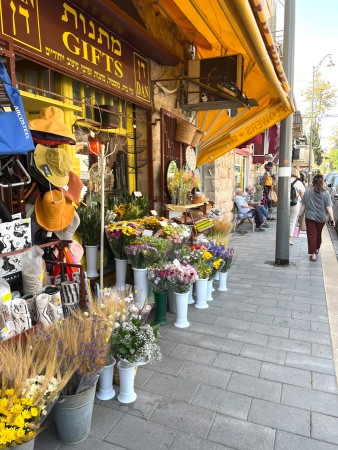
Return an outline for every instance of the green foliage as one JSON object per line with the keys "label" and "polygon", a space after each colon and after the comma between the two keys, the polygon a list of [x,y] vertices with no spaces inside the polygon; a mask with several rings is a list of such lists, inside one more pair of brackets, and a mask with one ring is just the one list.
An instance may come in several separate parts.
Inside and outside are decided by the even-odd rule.
{"label": "green foliage", "polygon": [[128,220],[134,220],[146,216],[150,210],[151,202],[148,198],[143,196],[139,197],[133,196],[135,195],[125,194],[121,197],[117,197],[111,196],[107,197],[107,208],[117,215],[115,221]]}
{"label": "green foliage", "polygon": [[82,206],[77,210],[80,220],[80,224],[77,230],[77,234],[81,237],[83,245],[91,246],[100,244],[101,221],[100,218],[100,208],[96,206]]}

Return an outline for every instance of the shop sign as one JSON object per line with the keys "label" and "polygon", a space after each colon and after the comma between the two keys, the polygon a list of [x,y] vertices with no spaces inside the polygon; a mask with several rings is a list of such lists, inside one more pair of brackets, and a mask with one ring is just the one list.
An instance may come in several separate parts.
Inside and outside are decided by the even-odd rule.
{"label": "shop sign", "polygon": [[67,73],[90,84],[101,86],[105,90],[112,91],[118,95],[149,104],[150,98],[149,66],[148,61],[132,47],[99,23],[96,19],[90,16],[69,1],[55,0],[51,1],[27,0],[0,0],[0,17],[1,33],[13,40],[15,50],[42,62],[43,64],[64,69]]}

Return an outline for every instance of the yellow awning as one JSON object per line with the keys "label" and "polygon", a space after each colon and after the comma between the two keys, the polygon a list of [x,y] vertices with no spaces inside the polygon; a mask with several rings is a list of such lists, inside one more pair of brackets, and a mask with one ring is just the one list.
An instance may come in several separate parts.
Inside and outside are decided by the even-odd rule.
{"label": "yellow awning", "polygon": [[258,106],[239,108],[237,114],[233,117],[229,117],[226,110],[197,111],[197,125],[205,134],[199,146],[200,151],[197,162],[198,166],[212,161],[290,115],[294,110],[292,105],[287,95],[290,89],[288,84],[264,14],[261,0],[160,0],[161,6],[173,19],[197,48],[197,58],[201,59],[206,58],[238,54],[242,54],[244,59],[244,76],[243,91],[248,99],[256,99]]}

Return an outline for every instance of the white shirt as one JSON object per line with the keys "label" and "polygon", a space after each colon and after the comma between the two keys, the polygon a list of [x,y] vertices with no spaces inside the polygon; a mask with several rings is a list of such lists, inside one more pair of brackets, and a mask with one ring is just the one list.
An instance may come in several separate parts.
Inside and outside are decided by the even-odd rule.
{"label": "white shirt", "polygon": [[[299,204],[301,200],[301,194],[304,194],[306,189],[305,188],[304,184],[298,179],[297,180],[293,185],[296,191],[297,195],[297,200]],[[295,177],[291,177],[291,183],[293,183],[296,179]]]}

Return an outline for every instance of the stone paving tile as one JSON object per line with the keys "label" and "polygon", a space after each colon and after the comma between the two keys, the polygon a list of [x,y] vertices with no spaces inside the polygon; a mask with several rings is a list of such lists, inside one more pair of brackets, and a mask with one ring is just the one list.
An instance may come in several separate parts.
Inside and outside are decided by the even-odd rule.
{"label": "stone paving tile", "polygon": [[258,313],[240,312],[237,318],[241,320],[245,320],[249,322],[254,322],[266,324],[271,324],[273,319],[273,316],[257,314]]}
{"label": "stone paving tile", "polygon": [[178,376],[181,378],[188,379],[206,385],[220,388],[225,389],[231,375],[231,372],[216,368],[208,365],[204,365],[200,363],[196,363],[187,361],[183,368]]}
{"label": "stone paving tile", "polygon": [[274,402],[280,402],[281,392],[282,388],[282,384],[278,382],[267,380],[246,375],[237,373],[233,373],[230,378],[229,382],[226,389],[241,394],[265,400],[270,400]]}
{"label": "stone paving tile", "polygon": [[272,315],[280,317],[286,317],[291,318],[291,310],[287,309],[279,308],[275,307],[259,306],[257,311],[258,313]]}
{"label": "stone paving tile", "polygon": [[313,411],[338,417],[338,403],[337,396],[335,395],[312,390],[312,391],[304,388],[287,385],[283,385],[281,403],[292,406],[308,410]]}
{"label": "stone paving tile", "polygon": [[316,413],[312,413],[312,438],[332,443],[338,445],[338,419],[333,417]]}
{"label": "stone paving tile", "polygon": [[300,409],[254,398],[251,405],[248,420],[249,421],[275,429],[289,432],[305,436],[310,438],[310,412]]}
{"label": "stone paving tile", "polygon": [[284,366],[263,362],[262,365],[259,376],[261,378],[267,379],[279,382],[286,384],[290,384],[295,386],[304,387],[310,389],[311,387],[311,371],[301,370],[303,369],[292,368]]}
{"label": "stone paving tile", "polygon": [[231,448],[220,445],[212,442],[208,440],[204,440],[190,434],[183,433],[179,431],[173,443],[170,448],[170,450],[227,450],[231,450]]}
{"label": "stone paving tile", "polygon": [[204,310],[200,310],[196,308],[192,309],[191,307],[188,312],[188,318],[189,322],[192,321],[213,324],[217,316],[214,312],[214,314],[206,314],[205,315]]}
{"label": "stone paving tile", "polygon": [[275,430],[260,425],[256,425],[245,421],[230,417],[219,415],[217,415],[209,433],[208,438],[212,441],[225,445],[232,447],[230,448],[245,450],[273,450],[274,448]]}
{"label": "stone paving tile", "polygon": [[166,426],[159,424],[156,425],[156,432],[154,432],[154,423],[128,414],[123,416],[110,432],[105,436],[105,441],[133,450],[168,449],[176,434],[176,430]]}
{"label": "stone paving tile", "polygon": [[245,299],[245,302],[249,304],[257,305],[257,309],[258,309],[258,305],[272,307],[276,307],[277,303],[277,300],[274,300],[270,298],[272,297],[265,298],[260,295],[262,294],[257,292],[257,297],[254,297],[254,292],[251,291]]}
{"label": "stone paving tile", "polygon": [[200,406],[215,412],[242,419],[246,419],[247,418],[252,398],[247,396],[232,392],[225,391],[220,389],[201,385],[192,402],[193,405]]}
{"label": "stone paving tile", "polygon": [[315,322],[311,322],[311,331],[318,332],[326,334],[330,334],[330,328],[328,324],[324,323]]}
{"label": "stone paving tile", "polygon": [[314,313],[325,315],[327,316],[328,312],[327,306],[325,305],[311,305],[311,312]]}
{"label": "stone paving tile", "polygon": [[252,359],[223,353],[219,353],[216,357],[213,363],[213,366],[235,372],[252,375],[253,376],[258,376],[261,366],[262,362]]}
{"label": "stone paving tile", "polygon": [[113,410],[106,406],[107,401],[103,401],[98,405],[94,405],[91,428],[91,435],[99,439],[103,439],[107,433],[108,433],[118,420],[122,417],[123,413],[115,410]]}
{"label": "stone paving tile", "polygon": [[265,346],[267,342],[268,338],[268,337],[262,334],[255,333],[238,330],[230,330],[228,334],[227,335],[228,339],[236,340],[249,343],[252,343]]}
{"label": "stone paving tile", "polygon": [[285,364],[288,366],[295,367],[303,369],[310,370],[314,372],[325,373],[330,375],[334,375],[335,371],[333,361],[329,359],[323,358],[319,358],[314,356],[298,354],[288,352],[287,355]]}
{"label": "stone paving tile", "polygon": [[161,328],[161,334],[163,337],[165,339],[181,343],[192,344],[197,344],[201,339],[201,334],[192,332],[188,329],[187,330],[183,330],[175,328],[169,328],[163,332]]}
{"label": "stone paving tile", "polygon": [[281,338],[272,336],[270,336],[268,340],[267,347],[275,348],[276,349],[283,350],[291,352],[306,354],[310,355],[311,353],[311,345],[312,344],[301,341],[297,341],[290,339]]}
{"label": "stone paving tile", "polygon": [[318,344],[312,344],[312,355],[318,357],[331,359],[333,358],[333,354],[332,347],[330,346]]}
{"label": "stone paving tile", "polygon": [[329,393],[338,394],[338,391],[336,377],[332,375],[329,375],[317,373],[314,372],[312,376],[312,383],[313,389]]}
{"label": "stone paving tile", "polygon": [[[171,401],[164,399],[159,405],[150,420],[159,424],[163,424],[171,428],[188,433],[190,433],[205,439],[215,418],[215,413],[207,409],[197,406],[178,401]],[[153,431],[154,429],[154,424],[151,424]],[[157,447],[150,447],[149,448],[157,449]],[[157,434],[157,425],[155,434]]]}
{"label": "stone paving tile", "polygon": [[215,358],[217,354],[217,352],[213,350],[208,349],[190,345],[186,344],[177,344],[177,345],[170,355],[171,356],[178,359],[187,360],[197,362],[201,362],[201,361],[205,364],[211,365]]}
{"label": "stone paving tile", "polygon": [[278,317],[274,317],[273,322],[274,325],[276,325],[291,328],[295,328],[297,329],[309,331],[310,329],[310,321],[302,320],[291,318]]}
{"label": "stone paving tile", "polygon": [[[137,388],[141,389],[142,387],[145,383],[154,373],[154,371],[150,370],[147,368],[139,366],[135,377],[134,384],[135,388]],[[150,367],[152,366],[148,366],[146,367]]]}
{"label": "stone paving tile", "polygon": [[300,319],[305,320],[316,322],[328,323],[328,315],[326,314],[321,314],[310,312],[297,311],[293,311],[292,313],[292,317],[296,319]]}
{"label": "stone paving tile", "polygon": [[236,319],[225,317],[217,317],[214,322],[215,325],[226,326],[226,327],[248,331],[250,327],[250,323],[247,322],[243,320]]}
{"label": "stone paving tile", "polygon": [[[94,450],[92,449],[99,450],[123,450],[126,448],[120,446],[109,443],[101,440],[93,436],[89,436],[86,440],[77,445],[78,448],[81,448],[81,450]],[[62,445],[58,448],[61,450],[69,450],[74,449],[74,445]],[[47,450],[46,448],[43,450]]]}
{"label": "stone paving tile", "polygon": [[244,343],[232,340],[225,338],[213,336],[205,335],[202,339],[199,344],[200,347],[208,348],[219,352],[223,352],[232,354],[239,355],[241,349]]}
{"label": "stone paving tile", "polygon": [[164,355],[169,355],[172,350],[174,349],[177,344],[176,342],[167,340],[162,337],[160,342],[161,352]]}
{"label": "stone paving tile", "polygon": [[289,329],[286,327],[284,327],[276,325],[269,325],[263,324],[253,323],[250,328],[250,331],[268,335],[271,336],[275,336],[280,337],[287,338],[289,334]]}
{"label": "stone paving tile", "polygon": [[59,441],[54,421],[48,417],[44,424],[44,428],[41,433],[39,433],[35,439],[34,446],[34,450],[57,450],[61,447],[61,442]]}
{"label": "stone paving tile", "polygon": [[275,450],[338,450],[338,446],[312,439],[308,438],[285,432],[277,431],[276,437]]}
{"label": "stone paving tile", "polygon": [[311,305],[307,303],[303,303],[290,301],[284,301],[278,300],[277,304],[277,308],[283,308],[291,310],[296,310],[308,312],[311,312]]}
{"label": "stone paving tile", "polygon": [[278,364],[284,364],[286,357],[286,351],[278,350],[260,346],[258,346],[251,344],[244,344],[240,354],[242,356],[250,357],[251,358]]}
{"label": "stone paving tile", "polygon": [[229,331],[229,328],[224,327],[220,326],[216,326],[212,324],[205,324],[203,323],[190,321],[190,331],[217,336],[225,337]]}
{"label": "stone paving tile", "polygon": [[161,372],[170,374],[174,375],[178,375],[178,374],[183,367],[184,363],[184,361],[179,359],[174,359],[173,357],[164,355],[161,361],[158,361],[156,364],[152,365],[152,369],[156,372]]}
{"label": "stone paving tile", "polygon": [[237,318],[239,314],[239,312],[223,306],[217,306],[213,300],[210,304],[209,302],[209,308],[208,308],[202,311],[205,315],[210,314],[218,316],[223,316],[231,318]]}
{"label": "stone paving tile", "polygon": [[327,345],[331,345],[331,340],[330,335],[323,333],[312,331],[307,331],[294,329],[290,329],[289,338],[294,340],[298,340],[307,342],[316,343]]}
{"label": "stone paving tile", "polygon": [[293,298],[295,302],[299,302],[308,303],[312,305],[318,305],[325,306],[326,304],[326,299],[324,298],[320,298],[320,299],[307,296],[300,296],[295,295]]}
{"label": "stone paving tile", "polygon": [[181,400],[190,403],[196,392],[199,386],[199,383],[170,375],[168,374],[158,373],[149,379],[144,385],[143,390],[153,393],[157,394],[166,398],[173,400]]}

